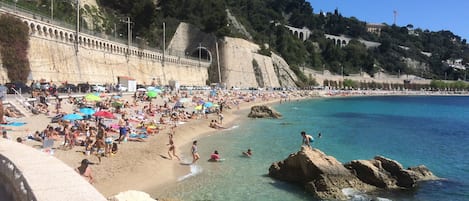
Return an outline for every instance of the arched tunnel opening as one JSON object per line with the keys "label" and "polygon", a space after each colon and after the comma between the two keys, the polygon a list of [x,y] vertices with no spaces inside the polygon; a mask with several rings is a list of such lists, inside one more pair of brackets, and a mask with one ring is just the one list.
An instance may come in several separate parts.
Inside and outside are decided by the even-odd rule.
{"label": "arched tunnel opening", "polygon": [[197,47],[190,53],[190,57],[196,58],[200,58],[203,61],[211,62],[212,60],[212,55],[210,51],[205,47]]}

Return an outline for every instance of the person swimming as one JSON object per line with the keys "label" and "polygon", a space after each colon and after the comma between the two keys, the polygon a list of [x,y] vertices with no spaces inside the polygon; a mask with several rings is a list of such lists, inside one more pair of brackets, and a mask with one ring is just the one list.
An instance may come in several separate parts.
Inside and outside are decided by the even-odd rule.
{"label": "person swimming", "polygon": [[253,150],[249,149],[245,152],[242,152],[244,156],[251,157],[252,155],[252,151]]}
{"label": "person swimming", "polygon": [[217,150],[215,150],[214,153],[211,154],[209,161],[216,162],[220,161],[220,159],[221,159]]}

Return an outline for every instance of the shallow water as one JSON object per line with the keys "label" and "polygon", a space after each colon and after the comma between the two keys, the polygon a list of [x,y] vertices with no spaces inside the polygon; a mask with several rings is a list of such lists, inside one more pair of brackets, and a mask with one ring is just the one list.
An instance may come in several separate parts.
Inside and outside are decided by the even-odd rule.
{"label": "shallow water", "polygon": [[[274,180],[266,176],[269,167],[272,162],[285,159],[289,154],[298,151],[301,143],[300,131],[304,130],[311,134],[322,133],[322,138],[315,140],[314,146],[344,162],[356,159],[369,159],[379,154],[399,161],[406,167],[423,164],[430,168],[435,174],[445,180],[422,183],[416,191],[403,191],[380,194],[379,197],[394,200],[436,200],[469,200],[469,145],[469,97],[364,97],[359,98],[322,99],[288,103],[275,106],[277,110],[283,114],[284,118],[278,120],[258,119],[239,122],[237,128],[221,132],[199,140],[199,148],[202,159],[198,161],[196,169],[200,172],[182,180],[175,186],[155,190],[152,194],[156,197],[173,197],[188,200],[314,200],[314,198],[299,185],[290,184]],[[218,150],[225,161],[217,163],[206,162],[209,156],[214,150]],[[254,153],[253,158],[245,158],[241,153],[251,147]]]}

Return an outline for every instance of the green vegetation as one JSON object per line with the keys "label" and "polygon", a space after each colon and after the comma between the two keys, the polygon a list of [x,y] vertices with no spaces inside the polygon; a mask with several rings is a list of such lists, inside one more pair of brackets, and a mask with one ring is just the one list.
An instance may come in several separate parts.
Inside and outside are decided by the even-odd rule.
{"label": "green vegetation", "polygon": [[27,55],[27,51],[29,47],[29,29],[27,25],[21,22],[21,20],[9,15],[0,15],[0,27],[2,27],[0,30],[0,52],[3,63],[3,67],[7,69],[7,74],[10,81],[15,82],[17,81],[26,82],[27,78],[31,71]]}
{"label": "green vegetation", "polygon": [[[91,7],[82,8],[82,12],[93,21],[84,27],[93,27],[94,31],[126,36],[127,32],[127,26],[123,21],[129,16],[132,22],[133,37],[145,41],[143,45],[162,49],[163,22],[166,26],[166,43],[171,38],[180,22],[185,22],[193,24],[205,32],[219,36],[229,36],[249,39],[238,28],[228,22],[226,8],[230,11],[252,36],[252,40],[261,46],[260,54],[269,55],[271,51],[279,54],[288,62],[295,73],[300,79],[299,85],[306,85],[313,81],[299,69],[308,68],[316,70],[328,70],[334,73],[347,75],[365,72],[373,76],[378,72],[384,72],[395,75],[402,74],[413,74],[426,78],[433,79],[464,80],[466,71],[448,67],[443,61],[457,59],[463,59],[463,63],[469,63],[469,47],[466,40],[448,31],[441,31],[435,32],[414,27],[410,24],[404,27],[392,25],[386,25],[378,35],[366,31],[366,23],[354,17],[343,17],[339,10],[325,13],[315,11],[314,6],[304,0],[141,0],[137,1],[129,0],[97,0],[101,10]],[[74,23],[74,5],[69,1],[56,0],[54,6],[55,18],[63,20],[69,23]],[[43,15],[49,16],[50,0],[19,1],[22,6],[35,9]],[[304,41],[298,38],[282,25],[287,25],[299,28],[305,27],[312,31],[310,38]],[[325,33],[335,35],[342,35],[357,39],[349,42],[345,47],[336,46],[333,41],[325,38]],[[380,47],[367,49],[358,39],[362,39],[381,43]],[[419,62],[421,67],[417,68],[410,66],[407,61]],[[10,3],[14,0],[4,0]],[[349,85],[354,83],[341,83]]]}

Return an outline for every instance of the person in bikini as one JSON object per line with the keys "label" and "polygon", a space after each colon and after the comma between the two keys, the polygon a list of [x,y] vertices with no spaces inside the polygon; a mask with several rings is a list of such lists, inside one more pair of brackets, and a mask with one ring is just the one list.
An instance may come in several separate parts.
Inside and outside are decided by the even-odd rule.
{"label": "person in bikini", "polygon": [[[176,150],[173,139],[173,135],[171,134],[169,134],[169,144],[168,155],[170,159],[171,160],[172,160],[172,156],[173,155],[174,156],[180,161],[180,159],[178,155],[176,155]],[[172,153],[173,154],[171,155],[171,151]]]}
{"label": "person in bikini", "polygon": [[197,140],[196,140],[194,141],[193,142],[193,146],[192,144],[191,150],[193,158],[192,164],[194,164],[199,158],[200,160],[200,157],[198,153]]}

